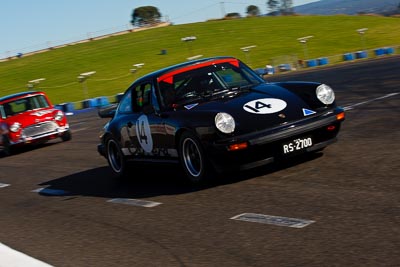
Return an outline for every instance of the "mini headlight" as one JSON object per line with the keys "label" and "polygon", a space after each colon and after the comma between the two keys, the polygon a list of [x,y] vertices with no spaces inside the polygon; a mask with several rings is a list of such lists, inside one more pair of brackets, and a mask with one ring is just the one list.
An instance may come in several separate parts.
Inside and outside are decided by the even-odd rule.
{"label": "mini headlight", "polygon": [[235,123],[234,119],[230,114],[224,113],[218,113],[215,117],[215,124],[218,130],[224,133],[228,134],[234,132],[235,128]]}
{"label": "mini headlight", "polygon": [[328,105],[333,103],[335,99],[335,95],[333,89],[327,85],[323,84],[322,84],[318,86],[316,90],[316,95],[319,100],[324,104]]}
{"label": "mini headlight", "polygon": [[13,123],[10,127],[10,130],[11,132],[15,132],[19,131],[20,127],[21,129],[21,124],[17,122]]}
{"label": "mini headlight", "polygon": [[61,121],[63,119],[64,115],[64,113],[62,111],[58,111],[54,118],[56,119],[54,120]]}

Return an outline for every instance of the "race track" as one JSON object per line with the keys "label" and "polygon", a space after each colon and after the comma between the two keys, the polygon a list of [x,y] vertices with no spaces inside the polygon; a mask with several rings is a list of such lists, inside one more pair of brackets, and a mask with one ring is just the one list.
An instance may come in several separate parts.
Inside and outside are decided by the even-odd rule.
{"label": "race track", "polygon": [[[97,153],[98,134],[106,119],[100,119],[95,112],[87,112],[69,117],[74,137],[70,142],[53,141],[34,149],[24,149],[11,157],[0,157],[0,243],[53,266],[284,266],[398,266],[400,259],[400,80],[400,56],[394,56],[375,60],[365,60],[356,63],[273,76],[270,80],[299,80],[325,82],[336,90],[337,102],[348,111],[337,143],[318,154],[221,178],[204,186],[191,186],[184,182],[178,166],[142,166],[132,171],[133,180],[121,181],[113,179],[105,159]],[[290,227],[263,223],[267,215],[284,217],[273,222],[286,224],[290,220],[285,218],[301,219],[312,222],[302,228]],[[231,219],[244,213],[256,213],[264,216],[249,215],[244,219],[256,219],[257,223]],[[0,267],[2,259],[5,255],[0,253]]]}

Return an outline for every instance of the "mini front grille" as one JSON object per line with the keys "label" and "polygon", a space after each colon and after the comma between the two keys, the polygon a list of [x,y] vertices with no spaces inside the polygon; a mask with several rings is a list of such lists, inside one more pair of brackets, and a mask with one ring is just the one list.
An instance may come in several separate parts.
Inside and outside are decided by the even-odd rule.
{"label": "mini front grille", "polygon": [[37,124],[24,128],[22,132],[23,136],[27,137],[31,137],[33,138],[47,133],[56,132],[58,125],[53,121],[49,122],[48,122]]}

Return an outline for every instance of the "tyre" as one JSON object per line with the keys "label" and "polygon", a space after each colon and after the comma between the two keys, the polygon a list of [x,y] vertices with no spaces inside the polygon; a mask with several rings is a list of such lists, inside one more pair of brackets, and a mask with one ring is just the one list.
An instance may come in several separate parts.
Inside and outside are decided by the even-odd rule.
{"label": "tyre", "polygon": [[67,130],[69,131],[64,132],[61,136],[62,141],[70,141],[72,137],[71,130]]}
{"label": "tyre", "polygon": [[181,137],[179,143],[179,155],[181,164],[186,175],[188,179],[191,183],[198,183],[203,182],[209,178],[212,172],[212,168],[206,159],[205,156],[204,150],[198,138],[193,134],[189,132],[184,132]]}
{"label": "tyre", "polygon": [[2,149],[3,155],[7,156],[11,155],[12,151],[11,150],[11,145],[9,139],[7,135],[3,135],[3,151]]}
{"label": "tyre", "polygon": [[127,174],[127,167],[126,160],[123,154],[119,144],[118,142],[111,138],[107,140],[106,145],[106,155],[109,165],[111,168],[114,174],[118,177],[125,177]]}

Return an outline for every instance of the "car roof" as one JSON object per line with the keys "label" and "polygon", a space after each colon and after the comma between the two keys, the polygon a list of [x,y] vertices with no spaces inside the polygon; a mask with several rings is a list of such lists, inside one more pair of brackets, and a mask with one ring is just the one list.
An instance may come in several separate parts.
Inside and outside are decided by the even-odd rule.
{"label": "car roof", "polygon": [[10,100],[15,99],[29,95],[36,94],[44,94],[43,92],[35,91],[25,91],[27,92],[22,92],[13,94],[6,96],[0,98],[0,103],[2,102],[6,102]]}
{"label": "car roof", "polygon": [[228,56],[221,56],[219,57],[212,57],[201,59],[194,60],[174,65],[164,68],[158,70],[151,73],[145,75],[138,79],[137,81],[145,80],[147,79],[161,76],[165,74],[173,72],[180,69],[184,69],[184,68],[197,65],[202,63],[207,64],[205,63],[210,62],[211,65],[214,61],[225,60],[239,60],[235,58]]}

